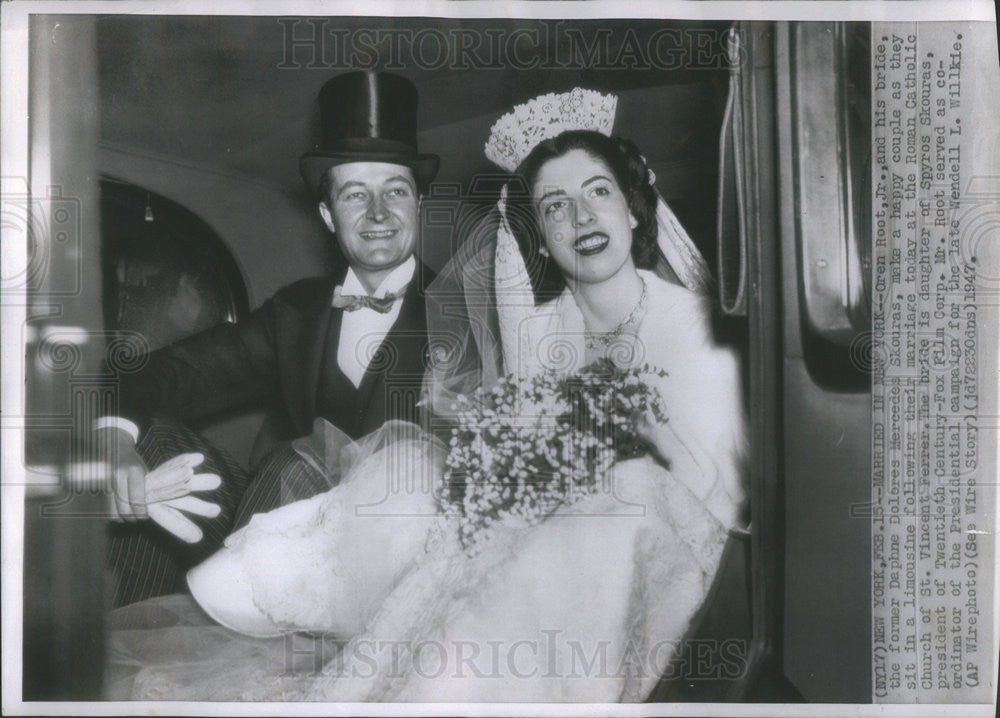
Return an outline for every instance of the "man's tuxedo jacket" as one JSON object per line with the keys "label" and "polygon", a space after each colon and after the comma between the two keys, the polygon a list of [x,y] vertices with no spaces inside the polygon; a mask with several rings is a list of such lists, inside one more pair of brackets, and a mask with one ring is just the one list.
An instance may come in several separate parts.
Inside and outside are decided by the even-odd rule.
{"label": "man's tuxedo jacket", "polygon": [[337,278],[304,279],[284,288],[240,323],[220,325],[152,353],[138,371],[120,374],[120,414],[142,424],[154,415],[164,415],[190,424],[232,410],[257,405],[278,408],[275,438],[293,438],[311,433],[314,418],[322,416],[355,439],[381,426],[388,419],[418,420],[417,408],[427,353],[427,328],[424,295],[434,273],[418,262],[411,282],[404,295],[398,318],[374,355],[359,387],[355,387],[337,366],[336,350],[343,310],[332,307],[333,290],[343,279],[346,269]]}

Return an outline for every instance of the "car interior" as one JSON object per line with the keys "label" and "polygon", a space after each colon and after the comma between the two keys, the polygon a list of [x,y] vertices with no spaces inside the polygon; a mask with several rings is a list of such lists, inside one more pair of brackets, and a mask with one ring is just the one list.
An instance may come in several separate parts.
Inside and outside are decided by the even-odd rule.
{"label": "car interior", "polygon": [[[441,156],[441,171],[422,203],[420,259],[439,270],[494,206],[503,176],[481,152],[492,123],[513,105],[540,94],[585,86],[619,96],[615,131],[636,141],[655,172],[658,187],[716,274],[717,337],[742,353],[751,440],[747,529],[732,532],[708,607],[695,618],[683,647],[649,701],[866,703],[871,701],[870,472],[871,454],[870,119],[870,24],[845,22],[543,21],[490,19],[161,16],[125,15],[35,16],[30,29],[30,192],[45,223],[31,250],[49,270],[27,287],[24,571],[22,668],[24,700],[89,700],[101,696],[102,618],[107,605],[101,483],[71,477],[89,458],[80,433],[116,405],[115,389],[95,371],[109,351],[123,362],[220,322],[238,322],[281,287],[305,277],[329,274],[340,260],[298,170],[298,158],[318,137],[317,89],[331,76],[352,68],[336,47],[309,41],[378,29],[414,33],[431,26],[449,31],[524,30],[519,62],[478,67],[431,62],[386,68],[410,78],[419,90],[419,145]],[[267,406],[215,417],[197,428],[245,467],[253,467],[268,446]],[[668,37],[674,66],[668,69],[629,53]],[[56,245],[60,222],[73,226],[66,242]]]}

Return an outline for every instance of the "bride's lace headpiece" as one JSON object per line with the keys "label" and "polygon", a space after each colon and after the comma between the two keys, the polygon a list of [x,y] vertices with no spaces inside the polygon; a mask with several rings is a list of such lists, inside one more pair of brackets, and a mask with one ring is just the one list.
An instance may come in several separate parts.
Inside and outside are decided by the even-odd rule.
{"label": "bride's lace headpiece", "polygon": [[569,130],[591,130],[600,132],[607,136],[611,135],[617,104],[617,96],[574,87],[570,92],[546,94],[514,107],[512,111],[501,117],[491,128],[490,136],[485,146],[486,158],[508,172],[513,172],[536,145]]}

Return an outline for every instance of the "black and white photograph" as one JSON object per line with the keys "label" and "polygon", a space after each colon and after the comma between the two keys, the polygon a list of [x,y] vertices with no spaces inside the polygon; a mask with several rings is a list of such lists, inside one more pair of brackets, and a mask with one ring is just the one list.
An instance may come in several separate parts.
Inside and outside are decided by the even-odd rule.
{"label": "black and white photograph", "polygon": [[995,715],[1000,645],[997,570],[1000,409],[1000,65],[994,4],[986,2],[365,2],[76,2],[9,1],[0,5],[2,284],[3,713],[11,715],[966,715]]}

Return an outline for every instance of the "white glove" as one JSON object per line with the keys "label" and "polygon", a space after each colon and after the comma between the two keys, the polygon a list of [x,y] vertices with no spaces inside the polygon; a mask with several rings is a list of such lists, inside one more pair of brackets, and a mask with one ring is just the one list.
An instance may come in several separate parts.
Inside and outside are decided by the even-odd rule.
{"label": "white glove", "polygon": [[170,459],[148,473],[145,478],[145,496],[148,516],[159,525],[179,538],[189,543],[196,543],[204,537],[201,529],[183,514],[187,513],[212,518],[218,516],[221,510],[218,505],[190,495],[195,492],[212,490],[221,485],[221,478],[217,474],[194,473],[194,469],[205,460],[201,453],[186,453]]}

